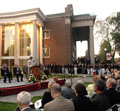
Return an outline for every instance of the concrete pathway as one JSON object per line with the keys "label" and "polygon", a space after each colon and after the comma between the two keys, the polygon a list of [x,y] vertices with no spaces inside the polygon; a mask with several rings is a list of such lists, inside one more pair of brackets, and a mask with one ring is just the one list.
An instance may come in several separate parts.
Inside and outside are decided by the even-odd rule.
{"label": "concrete pathway", "polygon": [[[0,87],[6,87],[15,86],[28,84],[25,78],[24,77],[24,82],[18,82],[15,80],[12,81],[12,83],[3,83],[2,79],[1,81],[0,79]],[[5,102],[10,102],[17,103],[16,97],[17,99],[17,94],[14,95],[6,96],[0,96],[0,101]],[[92,77],[88,77],[82,78],[84,77],[80,77],[76,78],[72,78],[72,83],[73,83],[72,86],[73,89],[75,85],[78,80],[82,80],[84,82],[92,82]],[[49,90],[47,89],[43,89],[41,90],[30,92],[30,93],[32,97],[37,96],[43,96],[44,92]],[[62,86],[62,90],[63,89],[66,87]],[[71,80],[71,79],[65,79],[67,80]]]}

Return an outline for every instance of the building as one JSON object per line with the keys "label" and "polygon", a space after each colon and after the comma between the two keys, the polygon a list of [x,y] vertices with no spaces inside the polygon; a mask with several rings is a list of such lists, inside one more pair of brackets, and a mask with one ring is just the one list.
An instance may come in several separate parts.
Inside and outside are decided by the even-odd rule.
{"label": "building", "polygon": [[88,14],[82,15],[78,15],[74,16],[73,12],[73,8],[72,5],[67,5],[67,6],[64,13],[55,14],[51,15],[44,15],[44,13],[38,8],[14,12],[6,13],[1,13],[0,16],[0,65],[4,64],[2,63],[7,63],[10,67],[17,63],[18,64],[22,66],[22,65],[27,64],[27,61],[30,56],[32,56],[35,62],[35,64],[51,64],[49,63],[64,64],[71,63],[73,57],[76,58],[76,41],[80,41],[87,40],[88,42],[88,51],[91,62],[93,64],[95,63],[94,56],[94,43],[93,30],[94,22],[96,17],[97,16]]}

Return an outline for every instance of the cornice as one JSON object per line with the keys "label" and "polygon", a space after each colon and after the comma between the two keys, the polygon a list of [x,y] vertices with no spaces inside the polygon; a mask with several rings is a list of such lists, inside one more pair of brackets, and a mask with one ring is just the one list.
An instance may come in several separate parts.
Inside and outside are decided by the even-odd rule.
{"label": "cornice", "polygon": [[2,19],[6,18],[4,19],[8,18],[21,17],[26,16],[26,17],[30,15],[38,15],[36,16],[40,17],[41,20],[44,21],[46,20],[46,17],[43,13],[39,8],[32,8],[34,9],[30,9],[19,11],[14,12],[0,13],[0,19]]}
{"label": "cornice", "polygon": [[93,20],[94,21],[96,17],[97,16],[91,16],[89,17],[75,17],[71,20],[74,22],[87,21]]}

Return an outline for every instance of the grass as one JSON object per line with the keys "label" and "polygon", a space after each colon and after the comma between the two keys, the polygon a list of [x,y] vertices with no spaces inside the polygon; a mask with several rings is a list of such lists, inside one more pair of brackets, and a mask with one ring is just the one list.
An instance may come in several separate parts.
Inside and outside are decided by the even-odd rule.
{"label": "grass", "polygon": [[84,84],[86,88],[88,88],[86,87],[90,84],[94,84],[91,82],[85,82]]}
{"label": "grass", "polygon": [[[16,111],[17,105],[18,107],[17,103],[12,103],[4,102],[0,102],[0,111]],[[36,101],[42,98],[42,96],[36,96],[32,98],[31,102],[35,103]],[[86,88],[89,84],[92,84],[92,82],[85,82],[84,84]],[[57,75],[59,74],[55,75],[56,76],[59,78],[64,78],[64,75]],[[83,77],[81,75],[79,76],[80,75],[76,76],[72,75],[72,78],[81,77]],[[71,75],[65,75],[65,78],[71,78]],[[50,76],[49,77],[49,78],[54,77],[54,75]],[[88,77],[92,77],[90,76],[85,76]],[[1,75],[0,74],[0,76],[1,76]]]}
{"label": "grass", "polygon": [[17,103],[12,103],[4,102],[0,102],[0,111],[16,111],[17,105]]}
{"label": "grass", "polygon": [[[0,111],[16,111],[16,109],[18,105],[17,103],[12,103],[4,102],[0,102]],[[42,99],[42,96],[36,96],[32,98],[31,102],[35,103],[37,100]]]}
{"label": "grass", "polygon": [[[4,102],[0,102],[0,111],[16,111],[17,105],[17,103],[12,103]],[[31,102],[35,103],[37,100],[42,99],[42,96],[36,96],[32,98]],[[84,84],[86,88],[89,84],[92,84],[92,82],[85,82]]]}
{"label": "grass", "polygon": [[[55,76],[57,76],[59,78],[64,78],[64,74],[60,75],[56,74],[55,75],[53,74],[50,76],[48,77],[51,78]],[[81,78],[83,77],[83,75],[79,74],[81,75],[76,75],[72,74],[72,78],[82,77]],[[65,78],[71,78],[71,75],[65,75]],[[91,75],[87,75],[86,77],[93,77]]]}

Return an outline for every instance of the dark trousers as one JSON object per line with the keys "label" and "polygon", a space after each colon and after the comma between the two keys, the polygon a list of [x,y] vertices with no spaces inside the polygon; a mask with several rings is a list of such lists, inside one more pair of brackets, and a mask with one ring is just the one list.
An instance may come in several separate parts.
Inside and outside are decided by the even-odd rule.
{"label": "dark trousers", "polygon": [[2,76],[4,77],[4,81],[6,84],[6,80],[8,76],[9,83],[11,83],[11,79],[9,75]]}
{"label": "dark trousers", "polygon": [[17,74],[16,76],[18,83],[19,81],[19,75],[21,77],[21,81],[23,81],[23,74]]}

